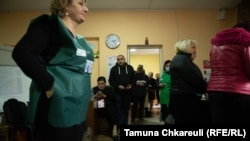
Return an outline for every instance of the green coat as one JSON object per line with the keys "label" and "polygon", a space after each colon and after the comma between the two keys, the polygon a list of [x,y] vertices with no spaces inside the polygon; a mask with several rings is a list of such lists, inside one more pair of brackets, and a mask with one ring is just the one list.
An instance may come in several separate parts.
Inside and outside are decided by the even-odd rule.
{"label": "green coat", "polygon": [[169,104],[169,100],[170,86],[171,84],[170,77],[169,73],[167,73],[164,71],[160,78],[160,83],[163,83],[167,86],[160,88],[159,94],[160,100],[160,104],[167,104],[167,105]]}

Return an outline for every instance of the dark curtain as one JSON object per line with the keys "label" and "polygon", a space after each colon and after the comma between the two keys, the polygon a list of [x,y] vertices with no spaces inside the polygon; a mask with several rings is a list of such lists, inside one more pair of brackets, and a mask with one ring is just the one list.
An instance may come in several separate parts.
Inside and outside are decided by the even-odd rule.
{"label": "dark curtain", "polygon": [[238,22],[245,20],[250,20],[250,0],[242,0],[238,5],[238,9],[237,7],[238,11]]}

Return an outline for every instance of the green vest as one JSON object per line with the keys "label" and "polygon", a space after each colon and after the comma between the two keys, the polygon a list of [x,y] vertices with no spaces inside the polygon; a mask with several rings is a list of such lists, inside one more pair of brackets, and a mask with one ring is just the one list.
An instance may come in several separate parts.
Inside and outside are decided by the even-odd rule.
{"label": "green vest", "polygon": [[[51,125],[55,127],[67,127],[78,124],[86,120],[86,117],[91,94],[91,75],[92,67],[94,59],[93,52],[89,45],[83,37],[78,34],[75,39],[69,31],[65,26],[62,21],[58,16],[54,16],[50,18],[58,18],[59,29],[60,31],[60,36],[63,42],[62,46],[56,55],[46,66],[47,70],[54,78],[54,92],[51,99],[48,116],[48,120]],[[32,82],[30,89],[30,106],[28,114],[29,114],[29,123],[34,123],[36,112],[37,106],[41,92],[35,83],[36,82]]]}

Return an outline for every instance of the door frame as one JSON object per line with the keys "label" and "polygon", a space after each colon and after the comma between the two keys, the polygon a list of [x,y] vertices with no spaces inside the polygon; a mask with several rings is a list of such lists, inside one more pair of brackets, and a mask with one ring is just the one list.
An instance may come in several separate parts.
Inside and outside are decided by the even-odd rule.
{"label": "door frame", "polygon": [[157,44],[153,45],[127,45],[127,61],[130,65],[130,53],[131,55],[130,50],[133,49],[139,50],[141,49],[145,49],[143,50],[148,49],[158,49],[159,59],[159,72],[161,75],[162,71],[162,66],[163,68],[162,63],[162,46],[164,46],[160,44]]}

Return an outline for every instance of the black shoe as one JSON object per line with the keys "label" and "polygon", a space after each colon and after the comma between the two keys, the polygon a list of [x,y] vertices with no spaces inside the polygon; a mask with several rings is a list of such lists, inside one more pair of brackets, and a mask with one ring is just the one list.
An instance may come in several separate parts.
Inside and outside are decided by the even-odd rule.
{"label": "black shoe", "polygon": [[119,137],[120,136],[117,135],[113,136],[113,141],[119,141]]}

